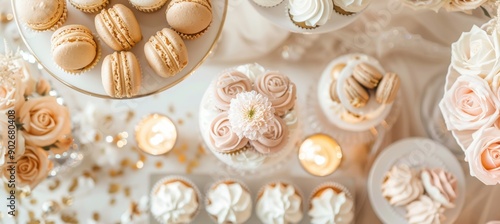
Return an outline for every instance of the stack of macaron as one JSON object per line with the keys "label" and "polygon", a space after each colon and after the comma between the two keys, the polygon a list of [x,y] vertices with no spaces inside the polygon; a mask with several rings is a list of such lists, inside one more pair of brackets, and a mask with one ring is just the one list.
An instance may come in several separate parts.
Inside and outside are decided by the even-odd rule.
{"label": "stack of macaron", "polygon": [[[56,31],[52,34],[51,43],[51,49],[54,62],[64,71],[71,74],[81,74],[91,69],[99,62],[101,51],[100,40],[115,52],[104,57],[101,69],[102,82],[105,92],[113,98],[131,98],[140,92],[142,76],[138,58],[130,51],[142,41],[143,37],[139,21],[132,10],[123,4],[116,4],[109,6],[109,0],[69,0],[70,5],[87,14],[96,13],[94,20],[97,37],[88,27],[78,24],[74,24],[63,26],[68,16],[66,0],[18,0],[14,3],[19,10],[19,18],[29,28],[36,31]],[[188,65],[188,52],[184,40],[190,40],[198,38],[207,31],[212,21],[212,6],[210,0],[199,0],[195,1],[187,0],[129,0],[130,5],[142,13],[151,13],[159,10],[168,3],[165,13],[167,24],[145,42],[144,47],[145,59],[156,74],[162,77],[170,77],[175,75]]]}
{"label": "stack of macaron", "polygon": [[424,223],[441,223],[445,220],[444,211],[448,208],[453,208],[455,200],[457,197],[457,180],[454,175],[440,168],[425,168],[417,170],[411,168],[405,164],[399,164],[392,167],[385,175],[384,181],[382,184],[382,194],[389,204],[396,207],[406,207],[406,218],[409,224]]}

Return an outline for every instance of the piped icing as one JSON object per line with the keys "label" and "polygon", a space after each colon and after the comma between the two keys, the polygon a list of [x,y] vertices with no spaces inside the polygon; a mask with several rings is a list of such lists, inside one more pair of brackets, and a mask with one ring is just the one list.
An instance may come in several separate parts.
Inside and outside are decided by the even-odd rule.
{"label": "piped icing", "polygon": [[198,209],[199,205],[197,194],[195,190],[191,187],[186,185],[180,181],[174,181],[174,182],[163,184],[159,186],[157,190],[153,192],[151,203],[151,212],[156,218],[164,223],[189,223],[194,217]]}
{"label": "piped icing", "polygon": [[217,223],[243,223],[250,218],[251,214],[252,206],[252,202],[251,197],[248,191],[238,183],[219,183],[216,187],[212,189],[208,192],[207,196],[209,203],[206,208],[207,212],[214,217]]}
{"label": "piped icing", "polygon": [[400,164],[392,167],[390,171],[385,175],[385,180],[382,185],[382,194],[388,201],[392,205],[398,206],[402,206],[407,204],[413,201],[422,195],[424,190],[422,183],[414,171],[410,169],[406,164]]}
{"label": "piped icing", "polygon": [[219,76],[216,81],[214,91],[214,100],[215,106],[219,109],[224,111],[228,110],[231,102],[231,99],[235,98],[237,94],[244,92],[250,91],[252,89],[252,85],[251,81],[247,76],[242,73],[238,71],[229,71],[231,72],[226,72]]}
{"label": "piped icing", "polygon": [[358,12],[359,12],[366,8],[370,1],[371,0],[334,0],[334,4],[339,7],[346,11],[355,13]]}
{"label": "piped icing", "polygon": [[441,205],[441,204],[433,200],[429,197],[423,194],[419,199],[407,205],[406,208],[407,212],[406,217],[409,224],[438,224],[442,223],[445,219],[443,213],[445,209]]}
{"label": "piped icing", "polygon": [[323,25],[330,19],[333,13],[334,6],[332,0],[289,0],[289,13],[293,21],[297,23],[305,23],[306,26],[311,27],[315,27]]}
{"label": "piped icing", "polygon": [[257,202],[256,211],[257,215],[261,221],[265,224],[277,224],[296,223],[300,222],[303,216],[302,209],[302,199],[300,195],[298,195],[296,189],[291,185],[287,185],[280,183],[275,184],[266,185]]}
{"label": "piped icing", "polygon": [[440,203],[444,206],[449,208],[454,207],[454,202],[457,196],[457,181],[455,177],[450,173],[443,170],[443,169],[438,168],[436,169],[424,169],[421,174],[421,179],[424,186],[425,190],[430,197]]}
{"label": "piped icing", "polygon": [[337,193],[334,189],[328,188],[321,192],[318,196],[312,198],[311,203],[312,206],[308,214],[311,216],[311,224],[347,224],[351,223],[354,217],[354,203],[352,199],[347,196],[345,192]]}

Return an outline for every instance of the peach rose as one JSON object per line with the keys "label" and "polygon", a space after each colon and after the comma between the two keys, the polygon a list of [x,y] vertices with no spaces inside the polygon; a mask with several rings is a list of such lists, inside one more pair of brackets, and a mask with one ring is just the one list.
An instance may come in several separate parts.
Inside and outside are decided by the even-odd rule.
{"label": "peach rose", "polygon": [[258,77],[255,83],[255,88],[257,92],[267,97],[271,101],[272,105],[275,110],[276,115],[282,116],[295,105],[296,95],[296,88],[294,83],[290,81],[288,77],[278,72],[269,72],[265,74]]}
{"label": "peach rose", "polygon": [[70,135],[64,135],[56,141],[54,145],[56,147],[51,147],[50,150],[51,151],[55,154],[61,154],[69,150],[69,149],[74,143],[74,138]]}
{"label": "peach rose", "polygon": [[252,87],[251,81],[247,76],[240,72],[236,71],[230,71],[232,72],[227,72],[221,75],[217,80],[215,84],[215,88],[214,97],[215,106],[219,109],[225,111],[229,109],[229,105],[231,101],[238,93],[250,91]]}
{"label": "peach rose", "polygon": [[474,9],[478,8],[483,4],[487,2],[487,0],[451,0],[447,3],[449,4],[445,4],[444,7],[447,11],[463,11],[467,12]]}
{"label": "peach rose", "polygon": [[287,141],[288,135],[288,128],[284,120],[275,115],[273,121],[269,124],[268,131],[264,133],[255,140],[250,141],[250,144],[259,152],[263,154],[273,153],[277,152],[283,148]]}
{"label": "peach rose", "polygon": [[477,130],[482,128],[491,126],[499,117],[499,112],[496,105],[499,105],[498,100],[485,80],[477,76],[460,76],[453,84],[451,88],[447,91],[445,93],[439,105],[448,129],[461,131],[468,130]]}
{"label": "peach rose", "polygon": [[3,113],[10,109],[13,109],[17,111],[23,105],[25,101],[24,96],[24,85],[23,85],[21,80],[20,79],[16,79],[14,85],[10,85],[6,83],[2,85],[0,85],[0,113]]}
{"label": "peach rose", "polygon": [[215,117],[210,126],[210,131],[209,136],[212,143],[219,152],[228,152],[233,151],[237,149],[243,148],[248,142],[248,138],[241,138],[237,136],[237,134],[232,131],[227,112],[224,112]]}
{"label": "peach rose", "polygon": [[482,129],[473,134],[473,141],[465,151],[466,159],[469,165],[471,175],[477,178],[485,184],[490,185],[494,185],[500,183],[500,130],[491,126],[490,128]]}
{"label": "peach rose", "polygon": [[23,124],[22,131],[27,144],[43,147],[54,144],[61,136],[70,134],[71,128],[71,124],[68,109],[64,106],[58,104],[55,97],[47,96],[31,99],[22,106],[19,113],[19,122]]}
{"label": "peach rose", "polygon": [[50,83],[46,80],[42,78],[40,79],[39,79],[36,85],[36,93],[43,96],[47,94],[51,89]]}
{"label": "peach rose", "polygon": [[5,179],[10,179],[10,175],[14,173],[16,176],[16,186],[21,188],[28,187],[32,190],[42,181],[48,176],[48,172],[52,169],[53,164],[48,158],[47,152],[41,148],[33,146],[26,145],[26,150],[24,154],[16,161],[15,168],[15,172],[10,169],[12,165],[8,164],[3,167],[3,175]]}
{"label": "peach rose", "polygon": [[[14,161],[24,154],[25,150],[25,142],[24,138],[21,133],[17,129],[14,134],[9,134],[9,130],[14,130],[9,128],[9,126],[7,118],[0,118],[0,167],[4,165],[5,163],[10,161]],[[14,155],[10,154],[9,149],[9,145],[15,145]]]}

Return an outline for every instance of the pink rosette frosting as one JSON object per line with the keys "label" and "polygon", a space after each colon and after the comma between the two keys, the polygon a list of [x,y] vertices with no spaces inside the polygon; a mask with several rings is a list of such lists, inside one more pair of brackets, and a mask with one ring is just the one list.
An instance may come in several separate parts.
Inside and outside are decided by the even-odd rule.
{"label": "pink rosette frosting", "polygon": [[471,130],[477,130],[482,128],[491,126],[499,117],[499,112],[495,105],[499,105],[495,96],[486,81],[480,77],[464,75],[459,77],[445,94],[439,105],[443,115],[444,119],[449,130],[456,130],[460,131]]}
{"label": "pink rosette frosting", "polygon": [[287,141],[288,132],[288,128],[284,120],[277,116],[274,116],[274,119],[269,123],[268,130],[260,136],[255,140],[250,141],[250,144],[259,152],[263,154],[268,154],[277,152],[283,148]]}
{"label": "pink rosette frosting", "polygon": [[250,80],[247,76],[242,73],[238,71],[231,71],[220,75],[216,81],[215,85],[214,98],[215,106],[219,109],[224,111],[228,110],[230,105],[231,99],[235,98],[238,93],[246,92],[252,90],[252,84]]}
{"label": "pink rosette frosting", "polygon": [[294,83],[290,81],[288,77],[278,72],[272,71],[273,72],[268,72],[258,77],[255,82],[255,89],[260,93],[267,97],[270,101],[275,109],[275,115],[282,116],[286,114],[286,112],[293,108],[295,104],[296,96],[296,88]]}
{"label": "pink rosette frosting", "polygon": [[490,185],[494,185],[500,183],[500,130],[491,126],[490,128],[482,129],[473,134],[473,141],[465,151],[466,156],[469,166],[471,175],[477,178],[485,184]]}
{"label": "pink rosette frosting", "polygon": [[434,169],[426,169],[422,170],[421,177],[424,187],[429,196],[444,206],[448,208],[454,207],[453,203],[457,196],[457,180],[454,175],[440,168]]}
{"label": "pink rosette frosting", "polygon": [[227,112],[223,112],[216,116],[210,125],[210,132],[209,134],[211,142],[219,152],[228,153],[244,147],[248,142],[248,138],[240,138],[237,134],[232,131]]}

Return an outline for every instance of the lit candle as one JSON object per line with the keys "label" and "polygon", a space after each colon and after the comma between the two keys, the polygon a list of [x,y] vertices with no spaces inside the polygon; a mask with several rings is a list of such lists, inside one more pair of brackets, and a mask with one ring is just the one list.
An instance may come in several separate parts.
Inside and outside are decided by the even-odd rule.
{"label": "lit candle", "polygon": [[342,150],[338,143],[334,139],[327,135],[323,134],[315,134],[310,136],[303,141],[301,145],[298,153],[298,157],[301,164],[304,169],[311,174],[317,176],[326,176],[334,172],[339,166],[342,160]]}
{"label": "lit candle", "polygon": [[163,115],[157,114],[150,114],[142,119],[137,125],[135,131],[135,135],[138,146],[141,150],[149,154],[154,155],[161,155],[167,153],[172,150],[176,142],[177,136],[177,131],[175,126],[173,122],[167,117]]}

